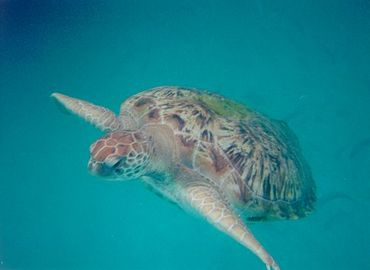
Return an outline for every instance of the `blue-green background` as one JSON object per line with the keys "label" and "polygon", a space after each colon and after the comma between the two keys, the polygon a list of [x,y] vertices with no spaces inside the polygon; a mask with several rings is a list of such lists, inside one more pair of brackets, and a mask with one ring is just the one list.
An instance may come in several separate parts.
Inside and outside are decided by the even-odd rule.
{"label": "blue-green background", "polygon": [[281,265],[282,269],[369,269],[370,258],[370,2],[365,0],[295,1],[252,0],[248,1],[62,1],[0,0],[0,260],[0,269],[263,269],[264,265],[247,250],[203,221],[187,214],[148,191],[138,182],[107,182],[89,175],[86,168],[89,145],[102,134],[74,116],[63,114],[48,96],[55,90],[106,106],[117,112],[121,101],[139,91],[159,85],[179,85],[211,90],[237,100],[275,118],[286,120],[298,136],[317,183],[319,200],[316,213],[303,220],[260,224],[252,226],[254,233]]}

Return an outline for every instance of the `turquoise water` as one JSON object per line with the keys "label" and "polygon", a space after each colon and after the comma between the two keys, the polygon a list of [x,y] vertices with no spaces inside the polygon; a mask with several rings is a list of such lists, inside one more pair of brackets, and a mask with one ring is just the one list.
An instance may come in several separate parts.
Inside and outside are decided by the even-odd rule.
{"label": "turquoise water", "polygon": [[305,156],[311,166],[318,189],[318,203],[316,212],[304,220],[258,224],[251,227],[254,233],[280,264],[282,269],[368,269],[370,261],[370,56],[370,2],[363,0],[349,1],[265,1],[32,1],[2,0],[0,4],[0,150],[0,269],[252,269],[265,269],[263,264],[247,250],[203,221],[191,216],[147,190],[138,182],[107,182],[87,174],[88,146],[102,134],[81,120],[61,112],[48,95],[55,90],[106,106],[117,112],[122,101],[138,91],[161,85],[179,85],[211,90],[242,102],[272,117],[287,121],[298,137]]}

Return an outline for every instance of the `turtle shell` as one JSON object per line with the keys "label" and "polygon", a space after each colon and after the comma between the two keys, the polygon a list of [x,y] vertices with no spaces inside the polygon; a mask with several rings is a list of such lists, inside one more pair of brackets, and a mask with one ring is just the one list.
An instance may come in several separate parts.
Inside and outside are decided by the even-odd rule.
{"label": "turtle shell", "polygon": [[203,175],[221,189],[238,210],[246,214],[247,218],[251,220],[294,219],[305,216],[312,211],[315,200],[315,186],[309,169],[301,153],[296,137],[284,122],[273,120],[238,103],[218,95],[193,89],[178,87],[158,87],[140,93],[126,100],[121,107],[121,114],[124,118],[128,114],[135,119],[140,127],[150,124],[164,125],[171,128],[176,144],[176,153],[179,162]]}

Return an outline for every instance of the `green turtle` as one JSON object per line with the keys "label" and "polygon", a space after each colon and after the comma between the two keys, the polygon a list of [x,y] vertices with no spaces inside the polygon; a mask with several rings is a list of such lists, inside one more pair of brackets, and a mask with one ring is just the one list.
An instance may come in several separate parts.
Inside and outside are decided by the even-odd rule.
{"label": "green turtle", "polygon": [[69,110],[83,118],[105,132],[104,136],[91,145],[88,167],[93,174],[116,180],[140,179],[159,194],[184,208],[199,214],[216,227],[255,253],[265,264],[268,269],[280,269],[276,262],[256,239],[246,225],[258,221],[297,219],[307,215],[313,211],[315,200],[315,186],[309,169],[301,153],[295,136],[284,122],[273,120],[236,102],[215,94],[188,88],[169,86],[163,86],[144,91],[129,98],[122,103],[119,117],[107,109],[82,100],[55,93],[51,95]]}

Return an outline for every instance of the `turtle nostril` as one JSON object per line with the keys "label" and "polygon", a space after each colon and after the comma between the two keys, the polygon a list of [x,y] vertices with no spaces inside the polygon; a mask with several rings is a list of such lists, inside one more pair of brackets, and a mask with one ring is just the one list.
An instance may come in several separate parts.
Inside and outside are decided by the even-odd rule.
{"label": "turtle nostril", "polygon": [[90,160],[88,163],[88,168],[89,170],[93,170],[94,169],[96,165],[96,161],[94,160]]}

